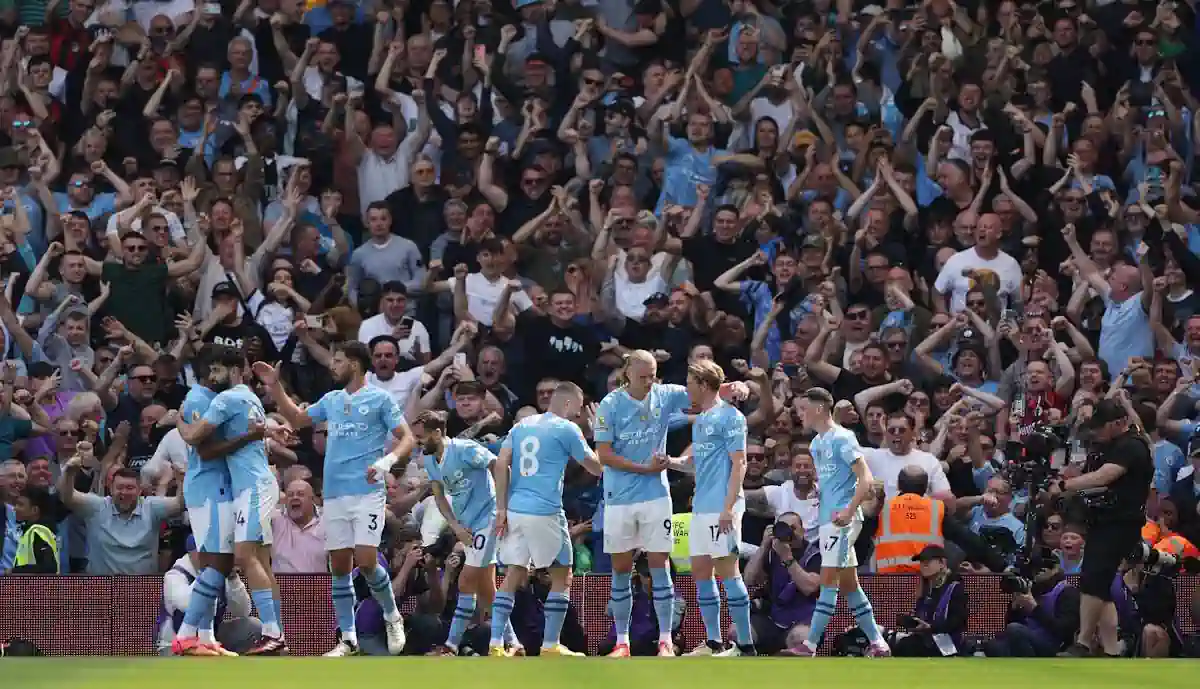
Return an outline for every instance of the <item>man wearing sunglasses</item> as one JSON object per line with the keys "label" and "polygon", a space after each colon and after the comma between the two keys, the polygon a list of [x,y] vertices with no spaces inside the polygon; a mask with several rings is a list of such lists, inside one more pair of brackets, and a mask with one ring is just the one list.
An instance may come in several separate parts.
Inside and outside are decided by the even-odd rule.
{"label": "man wearing sunglasses", "polygon": [[[86,258],[89,275],[100,278],[111,285],[110,297],[107,303],[109,315],[123,323],[128,330],[148,343],[164,343],[171,332],[171,324],[168,318],[167,292],[168,280],[181,278],[199,269],[206,255],[207,222],[198,223],[202,238],[193,245],[189,254],[185,259],[168,264],[149,260],[150,243],[145,235],[138,231],[128,230],[120,237],[121,263],[102,262]],[[153,204],[152,194],[138,203],[144,206]]]}

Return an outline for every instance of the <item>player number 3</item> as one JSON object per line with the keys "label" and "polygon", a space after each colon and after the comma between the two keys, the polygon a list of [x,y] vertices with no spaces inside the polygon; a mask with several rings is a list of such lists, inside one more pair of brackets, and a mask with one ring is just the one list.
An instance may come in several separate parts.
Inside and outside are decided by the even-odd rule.
{"label": "player number 3", "polygon": [[538,438],[534,436],[528,436],[520,442],[519,451],[519,469],[521,476],[527,477],[535,475],[538,471],[539,465],[537,457],[537,453],[540,448],[540,442]]}

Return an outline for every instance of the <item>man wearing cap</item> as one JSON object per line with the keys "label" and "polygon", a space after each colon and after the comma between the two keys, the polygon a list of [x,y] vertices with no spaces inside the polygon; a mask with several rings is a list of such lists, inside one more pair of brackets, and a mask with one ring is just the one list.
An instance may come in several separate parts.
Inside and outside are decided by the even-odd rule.
{"label": "man wearing cap", "polygon": [[1088,463],[1089,473],[1052,483],[1049,492],[1051,497],[1078,491],[1102,489],[1105,506],[1091,508],[1087,554],[1082,566],[1079,585],[1082,594],[1079,636],[1065,654],[1074,657],[1091,656],[1096,635],[1105,655],[1118,656],[1121,650],[1111,586],[1121,561],[1140,541],[1154,468],[1150,449],[1137,428],[1131,426],[1129,416],[1121,403],[1113,399],[1105,399],[1096,405],[1083,430],[1091,435],[1090,450],[1094,451]]}
{"label": "man wearing cap", "polygon": [[202,340],[244,351],[248,341],[253,337],[258,337],[268,351],[264,352],[264,359],[272,361],[278,356],[272,339],[262,326],[239,311],[238,307],[244,303],[242,295],[237,285],[231,281],[224,281],[217,284],[212,290],[212,311],[209,317],[200,327]]}

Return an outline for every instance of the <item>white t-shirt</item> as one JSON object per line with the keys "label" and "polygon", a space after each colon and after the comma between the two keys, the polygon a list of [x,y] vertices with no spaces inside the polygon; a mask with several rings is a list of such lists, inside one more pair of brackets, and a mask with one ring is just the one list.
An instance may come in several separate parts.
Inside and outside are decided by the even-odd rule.
{"label": "white t-shirt", "polygon": [[[480,323],[487,326],[492,326],[494,310],[509,279],[502,276],[493,281],[489,281],[480,273],[469,273],[466,279],[466,289],[469,313]],[[532,301],[523,290],[513,293],[510,299],[510,305],[516,308],[519,313],[533,306]],[[447,280],[452,292],[456,283],[456,277],[452,276]]]}
{"label": "white t-shirt", "polygon": [[[966,294],[977,285],[976,277],[992,285],[1001,299],[1002,308],[1008,307],[1014,294],[1019,294],[1022,276],[1021,267],[1017,260],[1002,251],[994,259],[988,260],[981,258],[973,247],[959,252],[949,259],[938,276],[934,286],[938,293],[951,294],[950,311],[957,314],[966,308]],[[973,277],[967,277],[963,273],[974,270]]]}
{"label": "white t-shirt", "polygon": [[172,466],[185,471],[188,463],[187,445],[181,436],[178,429],[172,428],[163,438],[157,447],[153,456],[142,466],[141,475],[143,485],[154,486],[164,473],[172,471]]}
{"label": "white t-shirt", "polygon": [[365,216],[369,205],[374,202],[384,200],[392,193],[409,185],[410,165],[413,155],[413,149],[418,139],[414,132],[410,132],[400,144],[391,158],[384,158],[368,147],[364,152],[358,166],[358,177],[361,213]]}
{"label": "white t-shirt", "polygon": [[[162,215],[168,223],[170,237],[173,242],[180,243],[186,242],[187,235],[177,215],[159,206],[155,206],[152,210],[152,214]],[[122,213],[118,212],[110,215],[106,228],[106,236],[111,241],[118,241],[121,234],[117,217]],[[130,230],[142,232],[142,218],[136,217],[130,224]]]}
{"label": "white t-shirt", "polygon": [[645,313],[644,301],[658,293],[669,293],[668,284],[657,271],[651,268],[651,272],[642,283],[635,283],[619,273],[614,274],[615,283],[614,288],[615,301],[618,311],[627,318],[640,321]]}
{"label": "white t-shirt", "polygon": [[413,388],[419,385],[424,373],[423,367],[418,366],[403,372],[397,372],[388,380],[380,380],[374,372],[368,372],[365,379],[369,385],[378,387],[388,392],[392,399],[403,411],[406,407]]}
{"label": "white t-shirt", "polygon": [[811,541],[816,541],[819,527],[819,499],[815,489],[809,492],[813,496],[809,498],[798,498],[795,493],[794,482],[790,479],[779,486],[769,485],[762,488],[767,501],[776,517],[784,513],[793,512],[800,516],[805,529],[805,539]]}
{"label": "white t-shirt", "polygon": [[[420,322],[414,319],[411,326],[409,336],[400,341],[400,355],[410,358],[414,358],[412,354],[415,346],[419,343],[421,351],[427,353],[431,352],[430,338],[426,327]],[[384,314],[380,313],[362,322],[358,334],[358,341],[368,345],[373,338],[383,335],[391,335],[393,331],[393,326],[389,325]]]}
{"label": "white t-shirt", "polygon": [[864,448],[864,454],[869,468],[874,478],[883,482],[886,498],[890,499],[899,496],[897,485],[900,472],[907,466],[914,465],[924,470],[929,479],[929,493],[947,493],[952,490],[941,464],[935,456],[927,452],[913,448],[907,455],[898,456],[885,448]]}

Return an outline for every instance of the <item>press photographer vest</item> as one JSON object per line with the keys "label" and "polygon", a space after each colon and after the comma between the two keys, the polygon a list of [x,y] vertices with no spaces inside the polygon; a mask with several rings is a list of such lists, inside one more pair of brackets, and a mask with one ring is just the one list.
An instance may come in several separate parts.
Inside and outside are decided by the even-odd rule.
{"label": "press photographer vest", "polygon": [[[922,596],[917,602],[914,612],[914,616],[932,625],[943,622],[947,619],[949,605],[956,587],[963,585],[958,581],[952,581],[942,586],[940,593],[934,605],[934,599],[928,595]],[[951,638],[957,647],[962,640],[961,634],[950,634]]]}

